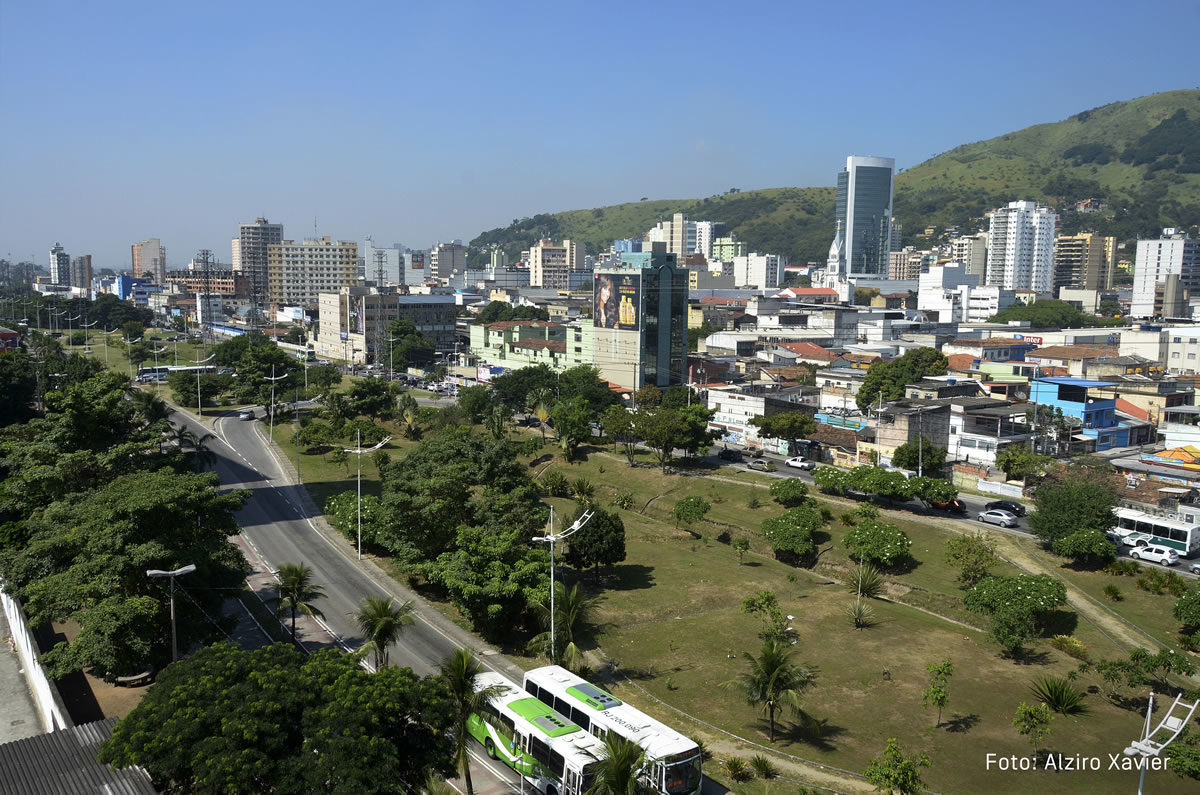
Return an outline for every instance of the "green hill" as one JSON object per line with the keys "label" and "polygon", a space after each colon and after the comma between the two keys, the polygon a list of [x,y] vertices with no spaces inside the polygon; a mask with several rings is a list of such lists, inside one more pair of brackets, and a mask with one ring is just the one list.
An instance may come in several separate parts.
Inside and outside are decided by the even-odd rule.
{"label": "green hill", "polygon": [[[988,140],[960,146],[896,175],[895,217],[904,225],[906,243],[927,226],[974,228],[988,210],[1016,199],[1035,199],[1059,208],[1064,232],[1090,228],[1126,240],[1153,233],[1163,226],[1189,227],[1200,224],[1200,90],[1178,90],[1111,104],[1079,113],[1063,121],[1037,125]],[[823,261],[832,237],[834,188],[816,188],[784,188],[728,193],[703,199],[653,200],[516,219],[510,226],[484,232],[470,242],[470,261],[485,262],[490,245],[501,245],[513,260],[542,237],[582,240],[590,253],[605,249],[613,239],[637,236],[677,211],[697,220],[722,221],[753,250],[785,253],[792,262]],[[1101,213],[1079,214],[1069,206],[1084,198],[1101,199],[1108,207]]]}

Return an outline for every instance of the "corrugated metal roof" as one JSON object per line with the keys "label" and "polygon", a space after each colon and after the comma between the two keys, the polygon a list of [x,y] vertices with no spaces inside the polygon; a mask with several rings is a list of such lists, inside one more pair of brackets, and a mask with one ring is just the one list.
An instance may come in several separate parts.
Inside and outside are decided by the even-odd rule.
{"label": "corrugated metal roof", "polygon": [[109,738],[117,719],[111,718],[0,745],[0,790],[15,795],[88,795],[92,793],[111,795],[153,795],[156,791],[147,772],[139,767],[117,770],[96,760],[100,745]]}

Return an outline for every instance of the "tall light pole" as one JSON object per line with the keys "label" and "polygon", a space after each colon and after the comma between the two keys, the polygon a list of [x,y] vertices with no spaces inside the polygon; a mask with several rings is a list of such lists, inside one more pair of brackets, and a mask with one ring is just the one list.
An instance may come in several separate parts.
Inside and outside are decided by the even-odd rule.
{"label": "tall light pole", "polygon": [[155,569],[146,571],[146,576],[153,578],[170,578],[170,611],[172,646],[172,663],[177,660],[177,650],[176,627],[174,595],[175,589],[175,578],[184,575],[194,572],[197,567],[193,564],[189,564],[181,568],[169,571]]}
{"label": "tall light pole", "polygon": [[556,641],[556,629],[554,573],[555,563],[554,544],[558,541],[565,539],[579,530],[594,516],[594,511],[586,511],[575,523],[565,530],[557,534],[553,532],[554,523],[553,514],[553,506],[551,506],[550,531],[547,535],[533,537],[532,540],[536,542],[547,542],[550,546],[551,565],[550,574],[550,609],[551,639],[550,658],[551,662],[555,663]]}
{"label": "tall light pole", "polygon": [[[1181,702],[1182,694],[1178,695],[1157,727],[1151,730],[1151,720],[1153,711],[1154,693],[1150,692],[1146,716],[1141,737],[1122,750],[1124,755],[1131,758],[1138,757],[1140,771],[1138,790],[1138,795],[1142,795],[1145,773],[1152,757],[1158,759],[1162,751],[1184,731],[1190,723],[1192,716],[1200,705],[1200,700],[1192,703]],[[1176,707],[1187,714],[1174,715]]]}
{"label": "tall light pole", "polygon": [[[197,396],[198,416],[202,417],[202,402],[200,386],[200,379],[201,371],[198,367],[196,371],[197,389]],[[215,357],[215,353],[201,360],[190,360],[192,364],[197,366],[202,365],[209,361]]]}
{"label": "tall light pole", "polygon": [[361,459],[363,453],[370,452],[377,450],[389,442],[392,436],[386,437],[376,445],[364,449],[361,445],[361,429],[356,434],[356,448],[350,449],[345,449],[345,452],[357,454],[358,460],[357,485],[357,557],[361,560],[362,542],[361,533],[362,529],[361,510]]}
{"label": "tall light pole", "polygon": [[394,344],[403,338],[394,338],[388,337],[389,351],[389,358],[388,379],[389,383],[393,380],[394,366],[393,367],[394,359]]}
{"label": "tall light pole", "polygon": [[99,321],[93,321],[89,324],[81,324],[81,328],[85,330],[85,334],[84,353],[91,353],[90,346],[90,328],[95,326]]}
{"label": "tall light pole", "polygon": [[158,364],[158,355],[166,351],[167,350],[166,345],[162,347],[153,349],[153,353],[155,358],[155,370],[157,376]]}
{"label": "tall light pole", "polygon": [[126,344],[126,351],[127,359],[129,364],[131,381],[135,380],[134,379],[132,357],[131,358],[129,347],[139,342],[144,338],[140,337],[133,341],[123,337],[122,339]]}
{"label": "tall light pole", "polygon": [[268,377],[264,376],[264,379],[271,382],[271,395],[270,418],[270,436],[273,441],[273,422],[275,411],[275,382],[285,379],[287,375],[275,377],[275,366],[273,363],[272,368],[272,376]]}

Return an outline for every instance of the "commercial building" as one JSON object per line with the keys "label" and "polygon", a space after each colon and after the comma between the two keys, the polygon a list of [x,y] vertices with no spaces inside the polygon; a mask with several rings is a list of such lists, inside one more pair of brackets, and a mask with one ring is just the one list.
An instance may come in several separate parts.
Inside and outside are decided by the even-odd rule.
{"label": "commercial building", "polygon": [[90,290],[93,276],[92,255],[88,254],[72,258],[70,268],[69,282],[72,287],[79,288],[85,290]]}
{"label": "commercial building", "polygon": [[781,285],[782,273],[786,260],[779,255],[773,254],[750,253],[746,255],[733,258],[733,279],[736,286],[740,288],[762,289],[777,288]]}
{"label": "commercial building", "polygon": [[647,235],[650,242],[660,242],[665,243],[667,253],[675,254],[680,262],[688,254],[695,252],[697,243],[697,228],[695,223],[689,222],[686,213],[675,213],[670,220],[659,222]]}
{"label": "commercial building", "polygon": [[412,321],[417,330],[433,341],[437,351],[453,351],[455,342],[456,300],[454,295],[404,295],[363,287],[343,287],[337,292],[326,292],[319,295],[320,320],[314,349],[317,356],[342,359],[359,363],[374,362],[387,363],[386,327],[395,319],[404,318]]}
{"label": "commercial building", "polygon": [[966,273],[978,276],[982,284],[986,279],[987,248],[988,234],[983,232],[977,234],[955,238],[950,241],[950,261],[963,263]]}
{"label": "commercial building", "polygon": [[582,244],[565,238],[560,245],[551,240],[543,239],[529,249],[529,284],[533,287],[564,290],[573,289],[571,282],[571,274],[580,274],[585,272]]}
{"label": "commercial building", "polygon": [[545,364],[558,372],[575,366],[592,364],[594,326],[588,321],[571,325],[552,322],[527,321],[504,321],[488,324],[473,324],[470,328],[470,350],[483,364],[510,369],[519,369],[526,366]]}
{"label": "commercial building", "polygon": [[676,256],[665,251],[665,244],[652,244],[649,251],[623,253],[619,265],[596,269],[593,289],[594,363],[604,379],[625,388],[636,389],[651,384],[661,387],[684,383],[687,353],[688,277],[686,270],[676,267]]}
{"label": "commercial building", "polygon": [[1183,317],[1189,295],[1200,294],[1200,240],[1190,239],[1186,233],[1174,228],[1166,228],[1159,239],[1138,240],[1134,271],[1134,281],[1130,314],[1140,318],[1163,317]]}
{"label": "commercial building", "polygon": [[159,238],[153,238],[131,245],[131,274],[136,277],[141,277],[148,272],[154,282],[160,284],[164,283],[167,269],[166,260],[166,251]]}
{"label": "commercial building", "polygon": [[1007,289],[1027,289],[1042,293],[1050,292],[1052,287],[1054,244],[1057,216],[1051,209],[1031,201],[1015,201],[990,213],[987,251],[986,284]]}
{"label": "commercial building", "polygon": [[428,271],[424,280],[435,279],[448,279],[456,272],[462,272],[466,270],[466,258],[467,248],[459,241],[444,243],[439,242],[429,253],[428,260]]}
{"label": "commercial building", "polygon": [[190,269],[166,271],[165,282],[176,286],[185,293],[211,292],[229,298],[245,298],[249,296],[249,281],[247,275],[228,269],[210,269],[207,276],[202,269]]}
{"label": "commercial building", "polygon": [[920,274],[918,281],[917,308],[933,321],[940,323],[974,323],[985,322],[991,317],[1016,302],[1015,291],[993,286],[978,286],[979,277],[965,272],[965,267],[960,262],[929,267]]}
{"label": "commercial building", "polygon": [[1053,264],[1053,280],[1052,289],[1057,297],[1060,293],[1061,288],[1071,288],[1093,290],[1111,289],[1115,264],[1115,238],[1102,236],[1089,232],[1073,235],[1059,235],[1055,241]]}
{"label": "commercial building", "polygon": [[267,289],[268,248],[272,245],[281,243],[283,239],[283,224],[270,224],[265,217],[258,217],[253,224],[239,224],[238,236],[231,241],[232,269],[243,274],[249,279],[251,303],[257,308],[261,309],[260,304],[266,300]]}
{"label": "commercial building", "polygon": [[49,283],[59,285],[70,285],[70,257],[65,251],[61,244],[56,242],[49,254]]}
{"label": "commercial building", "polygon": [[838,174],[835,212],[845,243],[846,274],[850,277],[859,276],[886,276],[891,248],[893,184],[895,162],[893,158],[849,156],[843,171]]}
{"label": "commercial building", "polygon": [[320,293],[337,292],[342,288],[358,285],[358,243],[351,241],[332,241],[328,235],[317,239],[306,239],[299,243],[288,239],[268,246],[267,261],[267,300],[272,303],[291,305],[308,305],[317,303]]}

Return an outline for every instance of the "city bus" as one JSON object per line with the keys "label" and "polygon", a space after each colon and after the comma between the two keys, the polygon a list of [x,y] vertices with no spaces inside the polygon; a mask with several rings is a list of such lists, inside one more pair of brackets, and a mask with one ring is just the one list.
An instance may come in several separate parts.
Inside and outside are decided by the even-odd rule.
{"label": "city bus", "polygon": [[560,666],[546,666],[526,672],[523,685],[528,693],[601,739],[610,731],[635,742],[645,751],[647,763],[641,778],[647,786],[664,795],[693,795],[700,792],[702,783],[701,752],[697,743]]}
{"label": "city bus", "polygon": [[500,694],[492,698],[484,709],[487,715],[472,714],[467,723],[469,734],[482,744],[489,757],[501,761],[512,768],[545,795],[584,795],[594,783],[595,773],[594,767],[605,755],[603,743],[564,715],[545,705],[500,675],[492,672],[482,672],[475,677],[477,691],[495,685],[501,688]]}
{"label": "city bus", "polygon": [[171,368],[165,364],[160,366],[151,366],[139,367],[136,378],[137,383],[161,383],[165,382]]}
{"label": "city bus", "polygon": [[1176,550],[1181,557],[1191,558],[1200,553],[1200,528],[1194,525],[1128,508],[1116,508],[1117,523],[1110,534],[1117,539],[1119,544],[1127,546],[1143,546],[1154,544],[1169,547]]}

